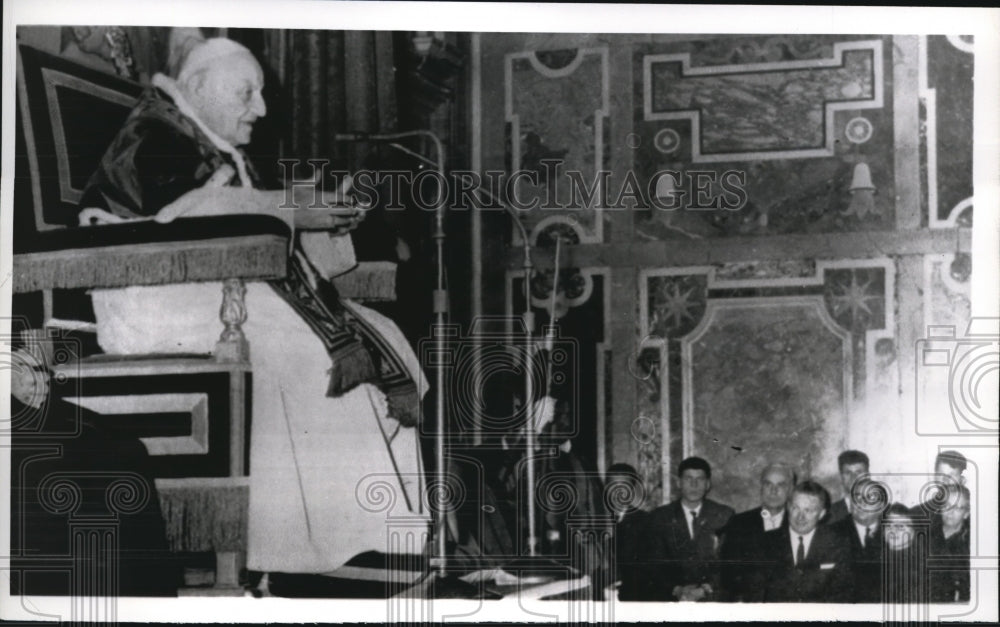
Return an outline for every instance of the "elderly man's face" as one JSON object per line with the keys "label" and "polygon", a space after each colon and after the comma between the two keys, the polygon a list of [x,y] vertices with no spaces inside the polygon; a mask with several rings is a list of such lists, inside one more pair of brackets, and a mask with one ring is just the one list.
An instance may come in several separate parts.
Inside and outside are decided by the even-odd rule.
{"label": "elderly man's face", "polygon": [[761,497],[764,508],[773,512],[778,512],[784,508],[790,492],[793,486],[792,479],[789,474],[777,469],[771,469],[761,478]]}
{"label": "elderly man's face", "polygon": [[235,146],[245,145],[250,141],[253,125],[257,119],[266,115],[266,106],[262,97],[263,73],[259,65],[250,54],[236,53],[221,57],[200,77],[189,97],[201,120],[215,133]]}

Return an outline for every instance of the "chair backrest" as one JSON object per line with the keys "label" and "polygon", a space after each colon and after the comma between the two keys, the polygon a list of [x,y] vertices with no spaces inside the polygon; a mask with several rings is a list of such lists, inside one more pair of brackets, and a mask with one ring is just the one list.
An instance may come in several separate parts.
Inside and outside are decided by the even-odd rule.
{"label": "chair backrest", "polygon": [[93,69],[25,45],[18,47],[17,81],[18,85],[17,114],[21,132],[18,138],[17,167],[26,166],[30,178],[24,179],[24,170],[15,173],[21,185],[15,185],[15,251],[19,249],[17,240],[30,234],[76,224],[78,205],[88,180],[96,169],[102,156],[144,89],[140,84]]}

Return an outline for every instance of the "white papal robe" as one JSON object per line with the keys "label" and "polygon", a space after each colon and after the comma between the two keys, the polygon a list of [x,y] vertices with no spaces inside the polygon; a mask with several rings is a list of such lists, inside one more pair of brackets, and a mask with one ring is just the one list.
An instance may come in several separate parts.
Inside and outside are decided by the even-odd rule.
{"label": "white papal robe", "polygon": [[[337,398],[326,397],[331,362],[321,342],[285,301],[264,282],[249,282],[246,294],[247,319],[243,328],[249,343],[253,372],[250,480],[248,568],[268,572],[323,573],[335,570],[353,556],[366,551],[390,552],[387,530],[394,517],[430,517],[426,506],[422,506],[421,467],[416,428],[403,428],[387,415],[385,397],[375,386],[366,383]],[[218,317],[222,291],[221,282],[92,290],[100,346],[108,354],[211,353],[223,327]],[[418,359],[398,327],[386,317],[357,303],[347,302],[397,349],[423,396],[427,387]],[[391,503],[382,500],[391,485]]]}

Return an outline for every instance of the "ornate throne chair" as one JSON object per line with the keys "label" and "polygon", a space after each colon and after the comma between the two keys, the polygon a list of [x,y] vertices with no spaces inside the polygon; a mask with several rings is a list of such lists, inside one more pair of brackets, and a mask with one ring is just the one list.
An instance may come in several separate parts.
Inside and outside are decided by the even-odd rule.
{"label": "ornate throne chair", "polygon": [[[238,577],[246,552],[252,373],[241,325],[247,316],[242,299],[245,281],[284,277],[290,232],[284,222],[268,216],[227,216],[178,219],[166,225],[149,221],[78,227],[79,201],[88,178],[141,93],[143,86],[25,46],[19,46],[13,276],[16,314],[26,313],[37,345],[48,348],[46,359],[61,384],[52,387],[67,400],[109,419],[103,427],[140,437],[151,457],[170,549],[179,553],[215,553],[214,587],[189,590],[201,594],[225,594],[240,590]],[[221,281],[219,339],[213,354],[121,356],[92,353],[86,340],[60,344],[69,329],[85,338],[97,328],[86,306],[86,289]],[[366,263],[335,281],[342,295],[369,302],[395,299],[395,264]],[[71,350],[51,350],[58,344]]]}
{"label": "ornate throne chair", "polygon": [[[66,400],[109,418],[102,429],[123,430],[140,437],[150,454],[171,550],[216,553],[215,591],[238,588],[238,573],[245,553],[251,375],[246,344],[240,326],[246,315],[242,301],[243,281],[284,277],[289,233],[283,221],[263,216],[180,219],[166,226],[150,222],[75,227],[82,191],[105,149],[141,93],[142,86],[21,45],[18,57],[18,126],[15,195],[13,281],[16,315],[27,315],[36,347],[71,350],[42,350],[56,377],[55,394],[73,390]],[[81,343],[65,341],[66,318],[86,317],[87,311],[66,313],[65,302],[79,302],[86,289],[179,283],[197,281],[224,281],[220,299],[220,338],[213,355],[143,356],[86,355]],[[70,324],[75,332],[95,330],[92,318]]]}

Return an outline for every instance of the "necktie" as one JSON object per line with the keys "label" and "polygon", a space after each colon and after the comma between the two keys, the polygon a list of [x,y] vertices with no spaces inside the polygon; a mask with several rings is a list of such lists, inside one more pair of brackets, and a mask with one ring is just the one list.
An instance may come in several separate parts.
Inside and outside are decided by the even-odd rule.
{"label": "necktie", "polygon": [[697,511],[690,511],[691,516],[690,529],[691,538],[695,540],[696,533],[697,515]]}
{"label": "necktie", "polygon": [[801,535],[797,537],[799,541],[796,554],[796,566],[800,566],[805,558],[805,552],[803,538]]}
{"label": "necktie", "polygon": [[870,546],[872,540],[873,532],[873,526],[870,525],[866,527],[866,531],[864,541],[864,547],[866,548]]}

